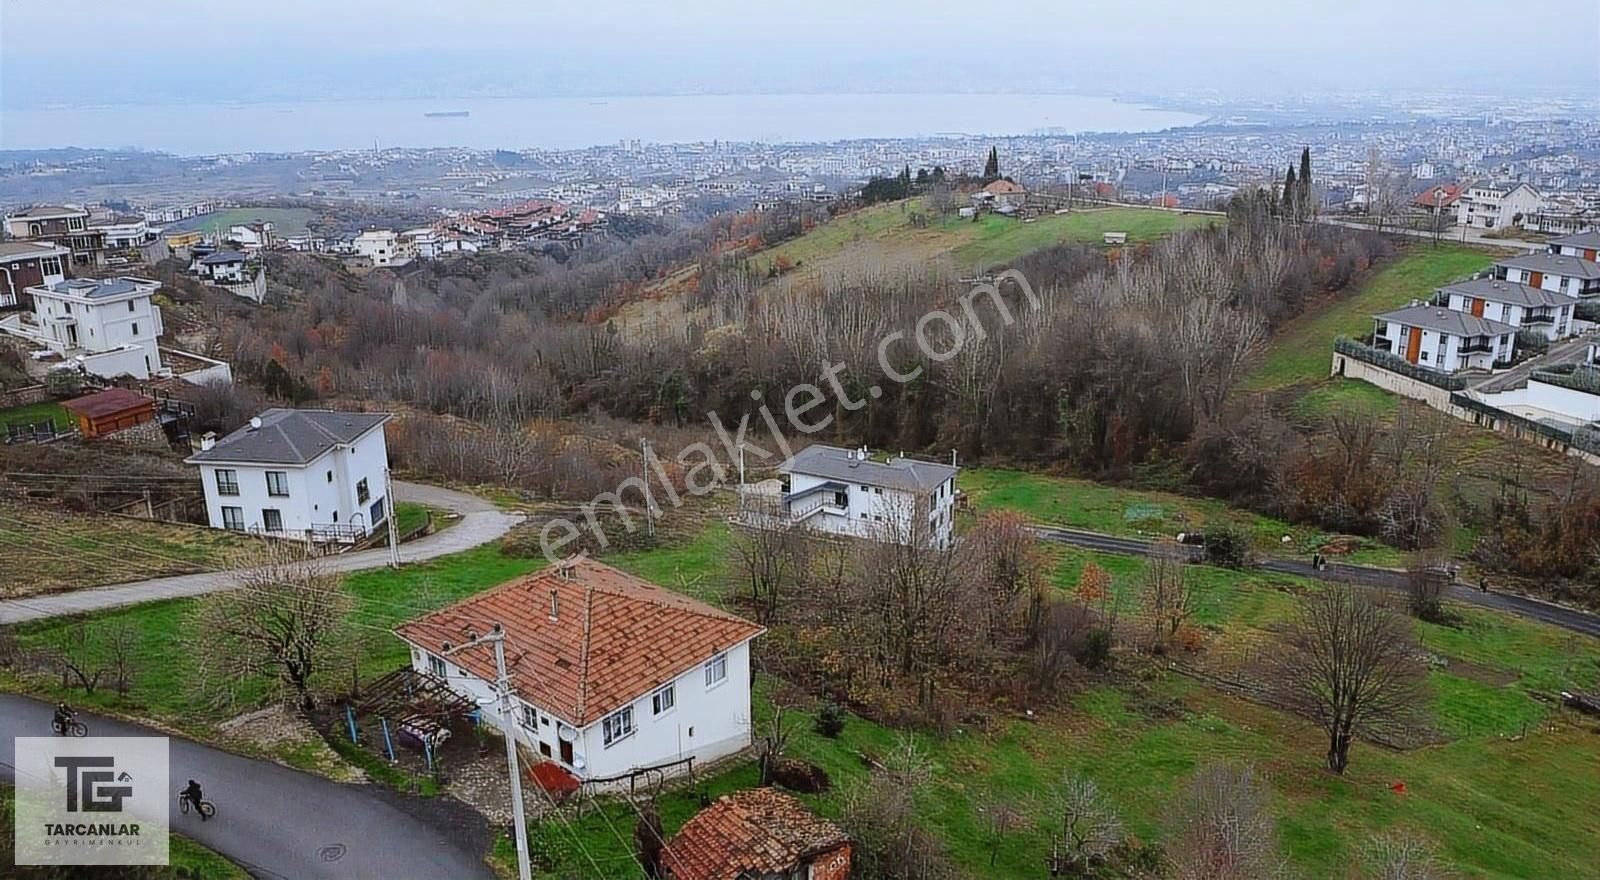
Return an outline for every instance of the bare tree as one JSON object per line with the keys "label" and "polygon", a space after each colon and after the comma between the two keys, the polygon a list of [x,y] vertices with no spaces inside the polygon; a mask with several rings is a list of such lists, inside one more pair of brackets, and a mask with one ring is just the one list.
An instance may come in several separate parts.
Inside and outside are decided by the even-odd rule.
{"label": "bare tree", "polygon": [[978,805],[978,810],[982,817],[984,833],[988,841],[990,851],[989,864],[991,868],[995,866],[1002,846],[1009,836],[1029,826],[1029,817],[1019,804],[1013,800],[999,795],[992,794],[985,797]]}
{"label": "bare tree", "polygon": [[266,545],[249,558],[254,565],[236,571],[234,588],[203,598],[188,624],[189,654],[195,661],[197,683],[203,688],[216,688],[219,699],[230,699],[236,688],[266,675],[291,689],[303,711],[314,708],[313,686],[319,677],[337,667],[336,651],[353,603],[339,575],[327,571],[302,545],[280,540]]}
{"label": "bare tree", "polygon": [[1209,764],[1198,771],[1169,814],[1164,848],[1174,880],[1263,880],[1285,876],[1285,867],[1279,851],[1276,827],[1269,808],[1270,788],[1253,767]]}
{"label": "bare tree", "polygon": [[1362,855],[1365,871],[1364,876],[1373,880],[1432,880],[1440,876],[1439,867],[1432,848],[1422,840],[1403,834],[1385,834],[1373,838],[1363,847]]}
{"label": "bare tree", "polygon": [[1069,772],[1064,777],[1060,795],[1061,831],[1057,853],[1057,867],[1071,875],[1083,875],[1092,865],[1105,859],[1123,839],[1123,826],[1114,809],[1093,780],[1080,774]]}
{"label": "bare tree", "polygon": [[920,825],[916,817],[917,805],[931,780],[931,765],[910,739],[906,739],[896,746],[869,778],[851,790],[845,801],[839,821],[854,840],[853,867],[861,876],[897,880],[952,880],[959,875],[946,857],[941,841]]}
{"label": "bare tree", "polygon": [[804,528],[778,510],[778,502],[741,501],[742,505],[758,505],[752,527],[735,530],[732,546],[748,585],[750,599],[757,609],[758,618],[766,625],[774,620],[786,598],[803,575],[806,566],[808,538]]}
{"label": "bare tree", "polygon": [[981,515],[977,523],[963,537],[963,550],[985,598],[986,629],[991,639],[1004,636],[1024,626],[1025,610],[1044,594],[1047,588],[1044,576],[1048,563],[1025,517],[1012,512],[994,512]]}
{"label": "bare tree", "polygon": [[48,656],[60,670],[63,688],[74,682],[87,694],[93,694],[107,670],[106,664],[97,647],[89,637],[89,627],[81,617],[68,626],[53,631],[48,640]]}
{"label": "bare tree", "polygon": [[1152,630],[1152,649],[1158,652],[1164,651],[1182,625],[1193,614],[1193,595],[1186,572],[1182,548],[1173,541],[1158,541],[1152,545],[1146,558],[1142,599]]}
{"label": "bare tree", "polygon": [[633,833],[635,849],[635,856],[641,870],[646,877],[654,879],[663,876],[662,856],[665,845],[665,833],[655,801],[651,799],[638,808],[638,816]]}
{"label": "bare tree", "polygon": [[1408,606],[1411,614],[1419,619],[1437,623],[1443,618],[1444,612],[1442,601],[1446,591],[1453,579],[1447,556],[1438,552],[1422,552],[1412,555],[1407,564],[1406,573],[1406,583]]}
{"label": "bare tree", "polygon": [[1284,639],[1277,659],[1274,681],[1287,705],[1320,725],[1328,737],[1327,768],[1342,774],[1348,765],[1350,745],[1357,736],[1390,736],[1407,732],[1422,716],[1425,674],[1409,621],[1364,592],[1346,584],[1332,584],[1305,598]]}

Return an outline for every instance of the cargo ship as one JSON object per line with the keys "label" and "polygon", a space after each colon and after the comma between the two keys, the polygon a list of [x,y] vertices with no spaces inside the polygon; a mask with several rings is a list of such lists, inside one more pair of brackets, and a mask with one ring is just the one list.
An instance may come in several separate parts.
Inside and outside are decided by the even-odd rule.
{"label": "cargo ship", "polygon": [[470,111],[466,110],[454,110],[452,111],[437,111],[425,112],[423,116],[432,118],[464,118],[470,116]]}

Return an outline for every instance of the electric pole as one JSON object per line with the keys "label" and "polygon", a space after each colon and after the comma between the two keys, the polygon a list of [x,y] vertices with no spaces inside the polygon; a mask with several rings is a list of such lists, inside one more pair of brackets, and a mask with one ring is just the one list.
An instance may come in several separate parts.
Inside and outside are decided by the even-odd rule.
{"label": "electric pole", "polygon": [[400,567],[400,558],[398,546],[399,538],[396,521],[397,517],[397,507],[393,490],[389,467],[386,462],[385,471],[385,503],[388,507],[387,514],[387,531],[389,547],[389,567],[396,569]]}
{"label": "electric pole", "polygon": [[518,758],[515,740],[510,681],[504,653],[505,634],[501,624],[494,623],[490,634],[474,637],[466,643],[443,652],[446,656],[487,642],[493,644],[497,671],[497,707],[505,740],[513,809],[519,876],[520,880],[532,880],[529,849]]}

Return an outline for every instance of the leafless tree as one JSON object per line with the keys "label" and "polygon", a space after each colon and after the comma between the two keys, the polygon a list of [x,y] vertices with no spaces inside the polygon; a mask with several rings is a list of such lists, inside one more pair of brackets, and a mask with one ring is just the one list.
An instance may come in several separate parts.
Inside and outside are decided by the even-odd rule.
{"label": "leafless tree", "polygon": [[1409,621],[1366,593],[1346,584],[1332,584],[1304,598],[1276,656],[1273,680],[1286,704],[1321,726],[1328,738],[1327,768],[1342,774],[1348,765],[1350,745],[1357,736],[1385,736],[1405,733],[1422,718],[1425,673]]}
{"label": "leafless tree", "polygon": [[1167,817],[1167,833],[1163,845],[1174,880],[1266,880],[1285,876],[1285,866],[1279,851],[1276,827],[1269,808],[1270,788],[1253,767],[1210,763],[1197,772]]}
{"label": "leafless tree", "polygon": [[1193,613],[1193,594],[1186,572],[1182,547],[1171,541],[1157,541],[1152,545],[1146,558],[1142,596],[1142,601],[1151,627],[1152,649],[1158,652],[1163,651],[1175,636],[1182,625]]}
{"label": "leafless tree", "polygon": [[1385,834],[1373,838],[1363,847],[1362,855],[1365,871],[1364,876],[1370,880],[1433,880],[1441,875],[1432,847],[1419,839],[1403,834]]}
{"label": "leafless tree", "polygon": [[777,502],[761,500],[741,500],[741,505],[754,505],[756,509],[744,511],[753,514],[751,527],[736,529],[731,543],[749,590],[749,598],[756,608],[758,617],[763,624],[774,622],[785,600],[803,577],[807,565],[809,540],[804,526],[796,523],[781,511]]}
{"label": "leafless tree", "polygon": [[1011,512],[995,512],[982,514],[976,523],[963,537],[962,551],[985,597],[986,631],[991,639],[1004,637],[1023,627],[1026,609],[1048,590],[1044,575],[1049,564],[1025,517]]}
{"label": "leafless tree", "polygon": [[1123,839],[1123,826],[1113,807],[1094,781],[1087,776],[1070,772],[1064,776],[1060,793],[1061,826],[1059,855],[1062,869],[1074,875],[1081,875],[1094,864],[1106,858]]}
{"label": "leafless tree", "polygon": [[931,779],[931,765],[910,740],[904,740],[884,758],[881,766],[846,796],[840,821],[855,843],[854,863],[861,876],[895,880],[952,880],[959,875],[945,854],[940,840],[920,825],[917,819],[917,806]]}
{"label": "leafless tree", "polygon": [[60,671],[63,687],[75,682],[86,694],[93,694],[107,670],[105,660],[96,644],[91,640],[89,627],[84,620],[78,619],[68,626],[54,630],[47,641],[48,646],[47,653]]}
{"label": "leafless tree", "polygon": [[991,868],[995,866],[1001,849],[1007,838],[1030,825],[1027,813],[1016,801],[1003,796],[992,794],[983,798],[977,808],[982,818],[984,832],[987,837],[990,851],[989,864]]}
{"label": "leafless tree", "polygon": [[236,571],[233,588],[203,598],[188,623],[189,654],[194,660],[198,685],[215,691],[218,699],[228,700],[239,686],[265,676],[273,678],[290,689],[304,711],[315,707],[313,687],[320,676],[337,668],[337,650],[353,604],[340,576],[330,572],[300,544],[286,541],[271,542],[249,556],[250,566]]}
{"label": "leafless tree", "polygon": [[789,708],[785,700],[774,700],[772,714],[763,728],[757,747],[761,786],[773,784],[777,766],[786,751],[793,732],[793,726],[787,714]]}
{"label": "leafless tree", "polygon": [[1432,622],[1439,622],[1443,615],[1442,600],[1452,580],[1451,570],[1446,556],[1439,552],[1422,552],[1411,555],[1406,568],[1406,586],[1408,605],[1411,614],[1419,619]]}

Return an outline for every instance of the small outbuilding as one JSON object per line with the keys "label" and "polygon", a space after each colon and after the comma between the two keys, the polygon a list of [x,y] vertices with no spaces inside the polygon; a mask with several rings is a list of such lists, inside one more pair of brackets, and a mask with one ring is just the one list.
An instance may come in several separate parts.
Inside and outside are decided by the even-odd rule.
{"label": "small outbuilding", "polygon": [[851,839],[835,824],[816,815],[794,797],[773,788],[755,788],[723,796],[689,820],[667,844],[662,854],[662,867],[672,880],[742,880],[746,878],[808,878],[812,880],[845,880],[851,875]]}
{"label": "small outbuilding", "polygon": [[157,420],[155,399],[124,388],[112,388],[63,402],[63,406],[75,418],[80,433],[85,440],[98,439]]}

